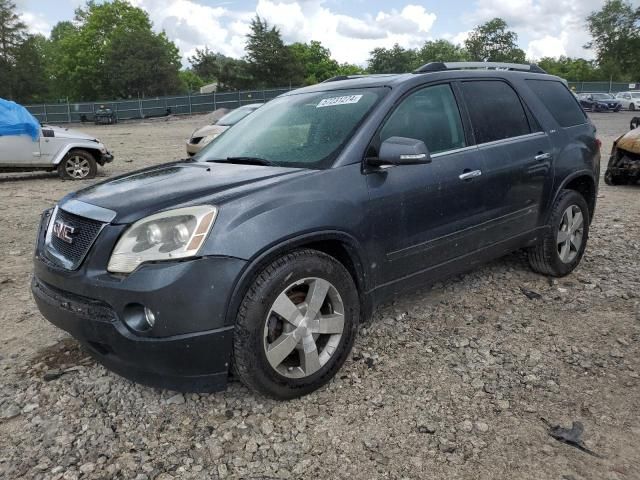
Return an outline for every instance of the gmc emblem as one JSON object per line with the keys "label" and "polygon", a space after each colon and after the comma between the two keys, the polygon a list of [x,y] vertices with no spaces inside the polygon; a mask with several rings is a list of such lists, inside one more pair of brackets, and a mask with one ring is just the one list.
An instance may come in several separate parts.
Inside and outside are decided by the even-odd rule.
{"label": "gmc emblem", "polygon": [[65,242],[71,244],[73,241],[72,235],[73,235],[76,229],[72,226],[67,224],[60,220],[56,220],[54,223],[52,232],[56,237]]}

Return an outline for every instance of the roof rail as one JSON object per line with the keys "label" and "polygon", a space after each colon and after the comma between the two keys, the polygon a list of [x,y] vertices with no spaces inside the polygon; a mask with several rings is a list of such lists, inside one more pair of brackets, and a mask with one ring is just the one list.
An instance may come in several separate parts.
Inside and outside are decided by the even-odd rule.
{"label": "roof rail", "polygon": [[327,79],[320,83],[324,83],[331,82],[345,80],[360,78],[364,77],[366,75],[338,75]]}
{"label": "roof rail", "polygon": [[426,73],[451,70],[476,69],[488,69],[501,70],[522,71],[526,72],[546,74],[547,72],[535,64],[524,64],[495,62],[430,62],[416,69],[413,73]]}

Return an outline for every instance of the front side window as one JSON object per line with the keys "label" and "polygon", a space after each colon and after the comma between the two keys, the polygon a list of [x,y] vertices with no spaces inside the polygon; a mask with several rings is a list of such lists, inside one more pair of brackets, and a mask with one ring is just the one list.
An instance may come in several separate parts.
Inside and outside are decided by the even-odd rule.
{"label": "front side window", "polygon": [[478,144],[511,138],[531,133],[529,122],[524,108],[518,96],[512,87],[503,81],[468,81],[461,84],[465,99],[471,118],[475,137]]}
{"label": "front side window", "polygon": [[380,143],[393,136],[405,137],[423,141],[431,153],[436,153],[463,147],[466,145],[461,119],[457,104],[450,85],[436,85],[419,90],[406,97],[387,120],[380,132]]}
{"label": "front side window", "polygon": [[383,87],[357,89],[335,90],[287,95],[275,99],[265,104],[233,126],[203,149],[195,158],[200,161],[223,161],[230,158],[244,157],[259,158],[273,165],[316,169],[329,168],[343,147],[374,106],[389,90]]}

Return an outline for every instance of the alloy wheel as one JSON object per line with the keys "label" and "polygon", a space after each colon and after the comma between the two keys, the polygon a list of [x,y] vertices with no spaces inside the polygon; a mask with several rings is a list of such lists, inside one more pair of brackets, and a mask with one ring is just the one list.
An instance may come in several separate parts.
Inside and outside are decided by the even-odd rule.
{"label": "alloy wheel", "polygon": [[557,234],[557,249],[560,260],[564,263],[570,263],[575,259],[582,245],[583,239],[583,233],[584,219],[581,209],[576,205],[572,205],[567,208],[563,214]]}
{"label": "alloy wheel", "polygon": [[90,170],[90,165],[88,160],[80,156],[76,155],[67,159],[65,165],[65,170],[70,177],[78,179],[85,178],[89,174]]}
{"label": "alloy wheel", "polygon": [[314,374],[329,361],[339,345],[344,329],[344,304],[336,288],[329,282],[320,278],[312,277],[299,280],[282,291],[275,300],[267,316],[264,329],[264,350],[268,361],[272,368],[282,375],[289,378],[303,378]]}

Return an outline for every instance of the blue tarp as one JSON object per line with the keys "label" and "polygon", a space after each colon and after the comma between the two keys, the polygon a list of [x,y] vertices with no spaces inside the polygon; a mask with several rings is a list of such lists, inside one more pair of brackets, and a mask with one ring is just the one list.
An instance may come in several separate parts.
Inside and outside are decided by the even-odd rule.
{"label": "blue tarp", "polygon": [[39,123],[26,108],[11,101],[0,98],[0,135],[4,136],[15,135],[29,135],[34,141],[38,139],[40,132],[40,127]]}

